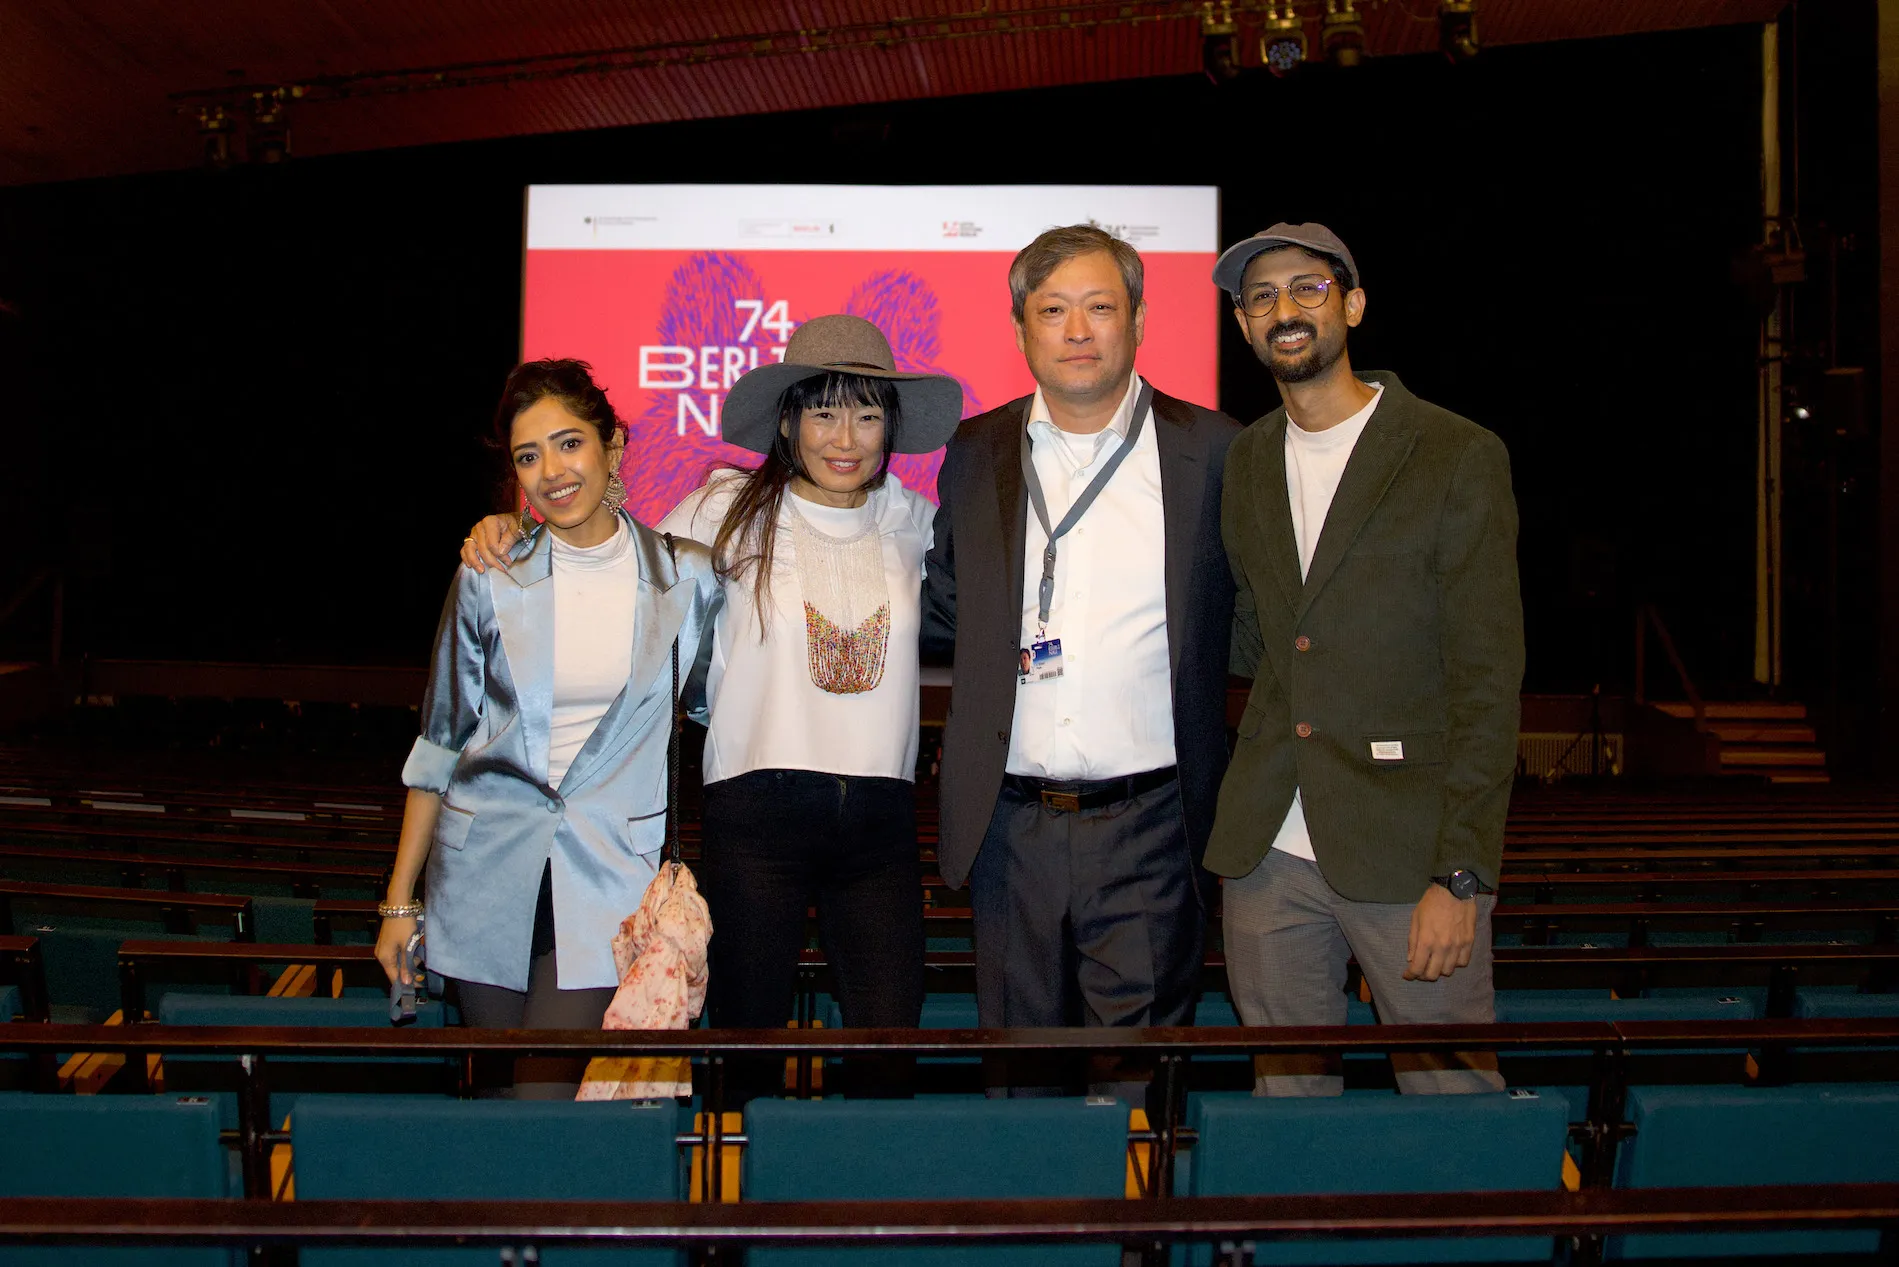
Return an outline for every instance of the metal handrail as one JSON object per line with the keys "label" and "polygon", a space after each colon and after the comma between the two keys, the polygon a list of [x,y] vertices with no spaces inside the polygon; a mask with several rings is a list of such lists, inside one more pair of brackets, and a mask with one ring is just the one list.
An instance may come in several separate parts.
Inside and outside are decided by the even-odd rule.
{"label": "metal handrail", "polygon": [[1642,603],[1636,608],[1635,661],[1633,699],[1638,705],[1646,702],[1646,646],[1648,629],[1652,628],[1679,681],[1692,710],[1695,730],[1705,732],[1707,728],[1706,706],[1685,665],[1658,608],[1653,603]]}
{"label": "metal handrail", "polygon": [[1736,1187],[1185,1197],[1133,1201],[1115,1198],[1003,1200],[750,1202],[719,1204],[668,1202],[387,1200],[264,1202],[194,1199],[0,1198],[0,1241],[49,1244],[278,1245],[372,1246],[475,1245],[755,1246],[774,1245],[1200,1242],[1409,1237],[1424,1235],[1569,1237],[1644,1232],[1698,1233],[1798,1229],[1810,1231],[1899,1226],[1899,1183]]}

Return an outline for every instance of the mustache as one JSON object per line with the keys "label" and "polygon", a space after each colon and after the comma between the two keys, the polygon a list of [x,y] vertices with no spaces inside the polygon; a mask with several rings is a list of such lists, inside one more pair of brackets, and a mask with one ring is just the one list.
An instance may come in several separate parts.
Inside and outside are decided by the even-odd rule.
{"label": "mustache", "polygon": [[1283,334],[1306,334],[1316,339],[1316,328],[1309,322],[1296,320],[1276,324],[1267,331],[1265,337],[1269,342]]}

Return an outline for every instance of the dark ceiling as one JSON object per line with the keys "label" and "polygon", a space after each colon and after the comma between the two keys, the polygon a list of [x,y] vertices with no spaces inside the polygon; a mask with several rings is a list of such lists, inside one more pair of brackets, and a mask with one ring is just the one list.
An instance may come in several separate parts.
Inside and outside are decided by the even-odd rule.
{"label": "dark ceiling", "polygon": [[[285,112],[294,154],[316,155],[430,143],[825,107],[1195,72],[1202,67],[1201,5],[1182,0],[985,0],[702,0],[405,0],[194,0],[0,0],[0,183],[17,184],[189,167],[202,161],[199,110],[225,107],[240,157],[251,144],[252,91],[282,87],[295,93]],[[1491,46],[1764,21],[1784,0],[1479,0],[1480,41]],[[1428,53],[1439,43],[1435,0],[1358,0],[1368,57]],[[1257,33],[1270,8],[1265,0],[1233,3],[1246,62],[1258,62]],[[1297,0],[1297,10],[1316,50],[1325,0]]]}

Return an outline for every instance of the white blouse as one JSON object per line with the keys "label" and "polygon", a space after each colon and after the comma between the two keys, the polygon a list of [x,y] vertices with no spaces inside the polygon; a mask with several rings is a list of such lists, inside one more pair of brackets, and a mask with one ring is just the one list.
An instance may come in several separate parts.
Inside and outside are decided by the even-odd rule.
{"label": "white blouse", "polygon": [[554,586],[554,636],[552,702],[548,759],[548,786],[558,788],[566,772],[626,684],[632,665],[633,631],[640,575],[631,531],[616,517],[616,534],[598,546],[582,548],[568,545],[556,536],[551,542],[552,582]]}
{"label": "white blouse", "polygon": [[[924,558],[932,541],[934,505],[890,475],[860,508],[840,509],[807,502],[788,489],[779,513],[765,635],[761,636],[751,568],[726,579],[707,684],[711,723],[703,759],[707,785],[760,769],[797,769],[852,776],[914,779],[919,739],[919,672],[920,594]],[[717,471],[705,486],[688,495],[661,523],[660,530],[712,545],[743,474]],[[800,567],[799,538],[809,543]],[[873,570],[880,555],[881,585]]]}

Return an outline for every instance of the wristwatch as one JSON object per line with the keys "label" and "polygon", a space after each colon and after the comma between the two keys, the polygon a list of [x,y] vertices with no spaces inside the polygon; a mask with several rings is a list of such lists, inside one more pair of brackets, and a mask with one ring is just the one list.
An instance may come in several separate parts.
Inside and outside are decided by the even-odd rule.
{"label": "wristwatch", "polygon": [[1432,882],[1443,886],[1456,898],[1463,900],[1473,899],[1479,892],[1484,891],[1484,887],[1476,873],[1467,869],[1459,868],[1444,876],[1431,876]]}

